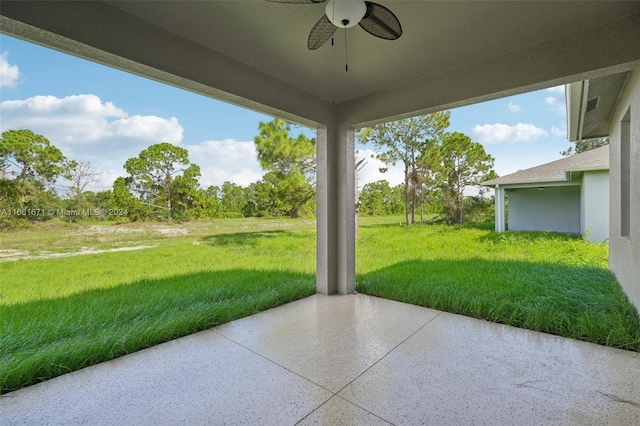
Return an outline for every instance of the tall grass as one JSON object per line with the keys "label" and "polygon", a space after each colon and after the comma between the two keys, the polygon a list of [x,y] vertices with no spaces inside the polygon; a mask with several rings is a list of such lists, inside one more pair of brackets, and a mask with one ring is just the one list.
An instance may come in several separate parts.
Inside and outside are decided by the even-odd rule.
{"label": "tall grass", "polygon": [[0,339],[0,385],[5,392],[106,360],[277,306],[313,294],[315,290],[313,275],[301,273],[245,270],[203,272],[157,279],[147,279],[116,287],[77,293],[66,297],[5,306],[1,310],[0,328],[4,331]]}
{"label": "tall grass", "polygon": [[[156,247],[138,251],[95,254],[54,259],[22,260],[0,263],[0,394],[84,367],[308,296],[315,292],[314,232],[305,230],[291,231],[276,229],[249,233],[220,233],[215,230],[200,237],[164,238]],[[232,232],[243,228],[232,227]]]}
{"label": "tall grass", "polygon": [[358,263],[357,290],[364,293],[520,327],[636,351],[640,351],[640,319],[607,266],[608,245],[591,243],[571,235],[537,232],[496,234],[481,227],[426,226],[422,227],[381,226],[361,229],[358,244]]}

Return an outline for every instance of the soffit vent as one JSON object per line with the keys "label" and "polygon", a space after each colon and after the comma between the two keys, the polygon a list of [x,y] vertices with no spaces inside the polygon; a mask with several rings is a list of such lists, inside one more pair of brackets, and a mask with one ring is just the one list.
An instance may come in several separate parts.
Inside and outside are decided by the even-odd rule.
{"label": "soffit vent", "polygon": [[587,113],[595,109],[597,106],[600,98],[598,97],[592,99],[587,102],[586,111]]}

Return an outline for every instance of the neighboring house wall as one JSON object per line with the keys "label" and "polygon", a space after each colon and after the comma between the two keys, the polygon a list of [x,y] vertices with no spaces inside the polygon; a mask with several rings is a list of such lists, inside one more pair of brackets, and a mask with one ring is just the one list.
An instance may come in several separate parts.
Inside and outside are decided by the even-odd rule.
{"label": "neighboring house wall", "polygon": [[580,186],[568,186],[566,187],[548,187],[541,190],[537,188],[508,190],[508,229],[512,231],[551,231],[571,233],[580,233]]}
{"label": "neighboring house wall", "polygon": [[601,242],[609,239],[609,171],[590,171],[584,172],[582,181],[581,192],[581,233],[586,236],[590,241],[597,242]]}
{"label": "neighboring house wall", "polygon": [[609,238],[610,250],[610,267],[633,304],[640,310],[640,70],[636,70],[630,76],[613,114],[610,125],[610,227]]}

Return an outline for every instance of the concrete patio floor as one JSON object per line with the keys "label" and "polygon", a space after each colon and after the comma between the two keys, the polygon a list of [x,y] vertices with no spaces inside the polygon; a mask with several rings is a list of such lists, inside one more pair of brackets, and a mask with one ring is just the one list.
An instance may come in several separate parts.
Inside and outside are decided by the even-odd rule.
{"label": "concrete patio floor", "polygon": [[428,424],[513,424],[640,425],[640,354],[525,330],[359,294],[346,296],[314,296],[41,383],[0,397],[0,424],[83,424],[144,425],[207,424],[339,425]]}

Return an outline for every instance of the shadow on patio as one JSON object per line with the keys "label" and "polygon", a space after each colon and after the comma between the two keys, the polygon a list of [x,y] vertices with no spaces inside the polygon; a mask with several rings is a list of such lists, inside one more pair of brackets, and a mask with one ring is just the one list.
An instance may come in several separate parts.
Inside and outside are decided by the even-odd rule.
{"label": "shadow on patio", "polygon": [[636,389],[640,379],[640,354],[479,320],[360,294],[345,296],[314,295],[295,302],[60,377],[0,397],[0,419],[3,424],[335,424],[637,424],[640,420],[640,398]]}

